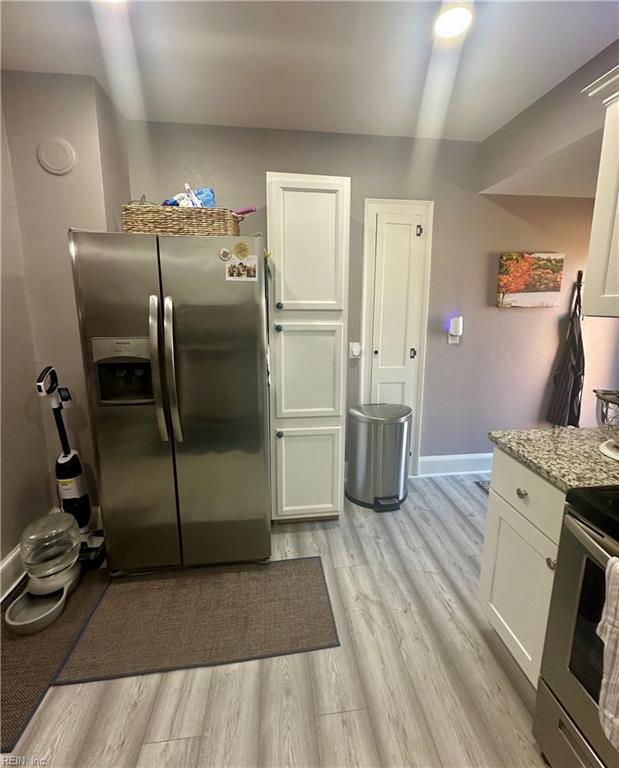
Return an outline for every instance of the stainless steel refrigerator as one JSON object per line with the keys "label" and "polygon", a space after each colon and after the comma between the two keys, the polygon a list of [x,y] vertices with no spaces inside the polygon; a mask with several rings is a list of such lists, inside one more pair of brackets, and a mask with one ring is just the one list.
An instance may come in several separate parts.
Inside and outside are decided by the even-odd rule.
{"label": "stainless steel refrigerator", "polygon": [[122,572],[168,566],[255,560],[270,556],[270,521],[267,341],[263,246],[261,237],[160,236],[69,231],[69,235],[90,411],[97,454],[99,491],[110,569]]}

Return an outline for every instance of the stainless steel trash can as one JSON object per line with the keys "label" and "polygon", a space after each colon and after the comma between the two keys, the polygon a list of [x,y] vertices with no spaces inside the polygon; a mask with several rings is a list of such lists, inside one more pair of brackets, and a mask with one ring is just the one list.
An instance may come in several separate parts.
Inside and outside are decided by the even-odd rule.
{"label": "stainless steel trash can", "polygon": [[408,406],[396,404],[366,404],[349,408],[347,429],[348,453],[346,495],[355,504],[381,511],[397,510],[406,498],[412,418],[412,410]]}

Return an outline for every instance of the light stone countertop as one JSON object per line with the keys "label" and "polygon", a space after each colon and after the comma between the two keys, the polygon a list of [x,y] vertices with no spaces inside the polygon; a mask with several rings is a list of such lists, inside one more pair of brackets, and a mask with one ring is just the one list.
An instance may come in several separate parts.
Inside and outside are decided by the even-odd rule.
{"label": "light stone countertop", "polygon": [[491,431],[488,438],[499,448],[566,493],[571,487],[610,485],[619,485],[619,462],[607,457],[600,452],[598,446],[605,438],[603,432],[598,428],[552,427],[553,428],[502,431]]}

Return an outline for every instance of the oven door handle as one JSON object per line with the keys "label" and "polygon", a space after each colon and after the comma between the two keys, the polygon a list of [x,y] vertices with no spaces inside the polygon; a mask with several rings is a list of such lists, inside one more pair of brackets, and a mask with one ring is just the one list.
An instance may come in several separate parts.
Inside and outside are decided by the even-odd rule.
{"label": "oven door handle", "polygon": [[608,562],[612,556],[619,556],[619,547],[615,544],[607,539],[603,539],[605,545],[609,551],[596,540],[602,538],[589,531],[571,515],[567,514],[564,518],[564,525],[585,549],[594,560],[605,570]]}

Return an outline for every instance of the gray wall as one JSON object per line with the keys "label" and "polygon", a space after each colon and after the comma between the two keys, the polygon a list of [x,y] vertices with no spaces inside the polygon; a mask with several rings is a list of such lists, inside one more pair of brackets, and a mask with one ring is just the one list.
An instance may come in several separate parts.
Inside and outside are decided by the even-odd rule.
{"label": "gray wall", "polygon": [[[422,456],[490,451],[486,435],[489,429],[527,427],[539,423],[547,396],[547,384],[564,328],[561,319],[568,309],[571,287],[577,270],[585,265],[593,202],[586,199],[509,197],[490,198],[478,195],[481,145],[469,142],[443,142],[305,132],[242,129],[159,123],[129,123],[129,153],[132,195],[157,202],[183,189],[183,183],[215,186],[219,205],[234,207],[255,205],[260,211],[244,221],[243,232],[266,231],[265,178],[266,170],[351,176],[352,180],[349,335],[352,341],[360,338],[363,202],[368,197],[431,199],[435,201],[434,235],[422,443]],[[499,252],[507,250],[546,250],[566,253],[565,280],[560,309],[500,310],[493,307]],[[594,424],[593,386],[619,386],[619,319],[590,319],[585,322],[588,368],[582,425]],[[447,345],[443,329],[444,319],[457,310],[465,316],[465,337],[460,347]],[[348,399],[351,404],[358,396],[358,363],[351,362],[348,371]]]}
{"label": "gray wall", "polygon": [[130,187],[126,137],[124,129],[125,121],[103,89],[95,82],[95,91],[96,113],[104,203],[107,231],[121,231],[121,206],[130,199]]}
{"label": "gray wall", "polygon": [[523,170],[533,168],[545,158],[549,157],[603,128],[605,111],[600,99],[590,98],[581,93],[582,89],[613,68],[619,59],[619,41],[616,41],[489,137],[482,143],[480,189],[491,192],[489,188]]}
{"label": "gray wall", "polygon": [[[86,470],[93,501],[98,500],[93,471],[94,453],[89,423],[79,335],[67,236],[68,227],[105,231],[119,223],[119,204],[129,198],[128,172],[124,138],[117,130],[115,109],[91,77],[14,72],[2,72],[2,96],[8,144],[14,173],[16,201],[20,219],[2,197],[2,224],[20,232],[23,244],[23,286],[27,298],[34,350],[34,363],[24,375],[24,382],[32,390],[35,374],[49,363],[57,366],[63,384],[71,388],[76,405],[64,413],[72,444],[79,451]],[[44,172],[36,158],[36,148],[40,141],[48,136],[62,136],[72,144],[77,154],[77,167],[67,176],[55,176]],[[47,455],[47,481],[46,508],[36,513],[49,511],[47,500],[56,498],[52,468],[60,447],[48,403],[40,401]],[[13,533],[2,540],[10,548],[17,542],[14,534],[21,526],[20,514],[3,505],[2,520],[15,519]],[[15,430],[9,439],[19,455],[26,450],[26,436]],[[15,483],[25,483],[29,470],[23,465],[15,465]],[[11,333],[20,321],[13,315],[3,323],[3,332]],[[3,347],[3,373],[8,364],[7,351]]]}
{"label": "gray wall", "polygon": [[24,527],[35,518],[49,510],[51,499],[41,408],[34,386],[37,370],[32,332],[26,296],[23,254],[13,176],[5,129],[4,114],[2,114],[1,192],[3,213],[1,233],[2,254],[0,280],[2,367],[1,374],[1,498],[0,557],[4,557],[18,541]]}

